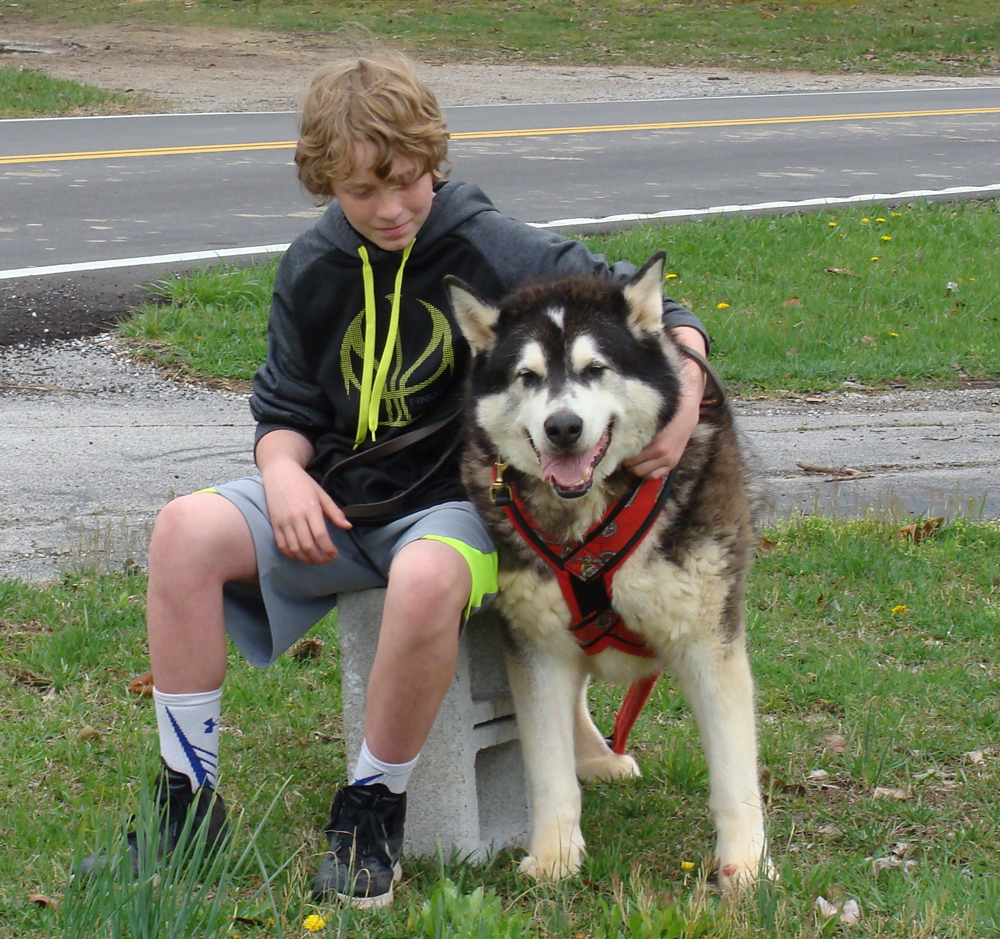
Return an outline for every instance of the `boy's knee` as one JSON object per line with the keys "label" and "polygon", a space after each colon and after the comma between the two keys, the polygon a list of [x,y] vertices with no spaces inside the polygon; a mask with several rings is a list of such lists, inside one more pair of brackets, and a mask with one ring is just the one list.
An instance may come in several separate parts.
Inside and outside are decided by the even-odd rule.
{"label": "boy's knee", "polygon": [[467,604],[471,585],[471,577],[466,560],[454,548],[436,541],[423,540],[409,544],[397,555],[390,572],[390,585],[396,588],[409,602],[429,609],[461,613]]}
{"label": "boy's knee", "polygon": [[174,499],[161,510],[154,524],[149,551],[150,566],[154,567],[177,562],[202,564],[207,557],[219,554],[228,545],[227,553],[233,553],[241,534],[250,534],[238,509],[222,496],[214,493],[196,493]]}
{"label": "boy's knee", "polygon": [[179,497],[168,503],[158,514],[154,524],[151,541],[151,551],[156,547],[175,548],[179,546],[191,546],[197,542],[205,521],[203,494],[196,494]]}

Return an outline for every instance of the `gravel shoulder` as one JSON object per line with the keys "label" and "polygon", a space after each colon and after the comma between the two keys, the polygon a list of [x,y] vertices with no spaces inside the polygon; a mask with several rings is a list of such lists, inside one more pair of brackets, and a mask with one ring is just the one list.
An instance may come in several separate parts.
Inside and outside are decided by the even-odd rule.
{"label": "gravel shoulder", "polygon": [[[0,579],[46,580],[73,569],[114,569],[145,562],[147,541],[157,512],[172,497],[252,473],[253,425],[246,396],[168,380],[155,369],[135,362],[119,339],[108,335],[0,350],[0,420],[5,428],[4,458],[0,463]],[[877,510],[900,518],[967,513],[1000,518],[1000,387],[868,394],[856,389],[806,398],[737,400],[736,406],[742,428],[757,459],[767,494],[767,516],[774,519],[797,511],[854,516]]]}

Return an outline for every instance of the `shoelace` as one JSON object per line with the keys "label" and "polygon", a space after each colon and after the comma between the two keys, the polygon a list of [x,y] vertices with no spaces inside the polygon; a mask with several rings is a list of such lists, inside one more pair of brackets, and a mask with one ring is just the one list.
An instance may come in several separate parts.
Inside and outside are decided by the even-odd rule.
{"label": "shoelace", "polygon": [[[354,819],[347,820],[352,827],[350,830],[334,829],[352,837],[354,841],[343,844],[337,852],[338,856],[345,850],[348,854],[347,863],[353,863],[355,858],[373,858],[381,861],[387,866],[391,866],[392,861],[388,853],[388,835],[383,821],[379,816],[375,806],[368,808],[358,808]],[[342,856],[340,861],[345,862]]]}

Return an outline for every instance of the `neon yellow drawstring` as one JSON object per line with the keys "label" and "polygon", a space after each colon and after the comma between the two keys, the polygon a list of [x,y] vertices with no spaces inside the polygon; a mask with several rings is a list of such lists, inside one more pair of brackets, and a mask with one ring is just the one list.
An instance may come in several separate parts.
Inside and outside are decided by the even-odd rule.
{"label": "neon yellow drawstring", "polygon": [[376,328],[376,310],[374,290],[374,275],[366,248],[360,245],[358,252],[363,264],[362,270],[365,300],[365,330],[361,392],[355,449],[362,443],[368,431],[375,440],[382,395],[390,366],[391,356],[398,333],[399,311],[404,268],[414,244],[415,239],[404,249],[401,262],[396,276],[388,329],[384,348],[373,384],[374,359]]}

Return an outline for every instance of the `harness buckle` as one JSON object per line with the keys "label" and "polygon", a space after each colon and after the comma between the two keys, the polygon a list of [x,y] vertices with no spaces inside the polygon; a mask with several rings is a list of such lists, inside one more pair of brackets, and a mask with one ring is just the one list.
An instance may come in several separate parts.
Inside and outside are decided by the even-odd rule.
{"label": "harness buckle", "polygon": [[497,461],[494,464],[494,480],[489,489],[489,496],[491,503],[499,507],[503,507],[511,504],[512,500],[512,495],[509,487],[503,480],[503,475],[508,467],[507,463]]}

